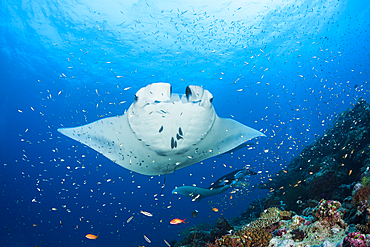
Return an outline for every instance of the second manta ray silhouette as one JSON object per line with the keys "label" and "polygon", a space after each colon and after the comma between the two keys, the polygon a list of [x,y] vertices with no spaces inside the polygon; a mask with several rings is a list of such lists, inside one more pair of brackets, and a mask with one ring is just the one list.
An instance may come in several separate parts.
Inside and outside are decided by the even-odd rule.
{"label": "second manta ray silhouette", "polygon": [[216,180],[209,188],[205,188],[193,186],[185,186],[179,187],[173,190],[171,194],[178,194],[189,197],[194,201],[200,202],[203,198],[223,193],[233,185],[240,181],[246,177],[252,175],[256,175],[257,173],[252,171],[248,169],[239,169],[228,174]]}

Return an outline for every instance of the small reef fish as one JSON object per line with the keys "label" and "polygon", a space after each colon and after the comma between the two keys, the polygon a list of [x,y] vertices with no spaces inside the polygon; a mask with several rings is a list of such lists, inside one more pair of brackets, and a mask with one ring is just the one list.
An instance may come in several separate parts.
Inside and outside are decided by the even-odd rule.
{"label": "small reef fish", "polygon": [[127,223],[129,223],[133,218],[133,216],[131,216],[131,217],[127,219]]}
{"label": "small reef fish", "polygon": [[216,208],[212,208],[212,211],[216,212],[220,211]]}
{"label": "small reef fish", "polygon": [[140,213],[146,216],[150,217],[154,216],[150,213],[145,211],[140,211]]}
{"label": "small reef fish", "polygon": [[192,216],[192,217],[196,218],[198,213],[198,210],[194,210],[194,212],[193,210],[191,214]]}
{"label": "small reef fish", "polygon": [[176,218],[172,220],[171,219],[170,224],[176,225],[182,223],[186,224],[185,223],[185,219],[183,220]]}
{"label": "small reef fish", "polygon": [[98,238],[98,236],[96,235],[91,234],[87,234],[85,237],[88,239],[89,239],[93,240]]}
{"label": "small reef fish", "polygon": [[171,246],[164,238],[164,241],[168,247],[172,247]]}
{"label": "small reef fish", "polygon": [[144,239],[149,243],[151,243],[151,241],[147,236],[143,235]]}

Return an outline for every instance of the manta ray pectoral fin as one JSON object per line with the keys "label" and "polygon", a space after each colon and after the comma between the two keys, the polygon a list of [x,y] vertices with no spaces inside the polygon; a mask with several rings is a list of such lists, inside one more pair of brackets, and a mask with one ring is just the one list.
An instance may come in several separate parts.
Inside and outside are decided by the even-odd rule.
{"label": "manta ray pectoral fin", "polygon": [[242,149],[245,148],[250,148],[255,146],[255,144],[254,143],[250,143],[246,142],[232,149],[225,153],[224,154],[232,153]]}
{"label": "manta ray pectoral fin", "polygon": [[179,187],[173,190],[171,194],[178,194],[192,198],[194,199],[192,200],[199,202],[204,198],[215,195],[220,194],[226,191],[230,186],[231,185],[226,185],[226,186],[215,189],[210,189],[193,186],[185,186]]}

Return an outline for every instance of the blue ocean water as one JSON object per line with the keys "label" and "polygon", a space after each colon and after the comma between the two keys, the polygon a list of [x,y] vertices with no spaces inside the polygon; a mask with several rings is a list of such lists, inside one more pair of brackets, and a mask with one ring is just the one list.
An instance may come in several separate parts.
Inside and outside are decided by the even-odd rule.
{"label": "blue ocean water", "polygon": [[[0,85],[0,137],[1,225],[0,246],[166,246],[164,240],[179,239],[179,231],[200,224],[210,224],[221,216],[228,218],[237,217],[252,201],[269,193],[254,188],[285,168],[290,161],[299,154],[302,148],[324,132],[341,112],[352,106],[361,98],[369,101],[369,58],[370,5],[365,1],[153,1],[0,1],[0,50],[1,54]],[[146,176],[131,172],[115,164],[93,150],[58,133],[56,128],[82,125],[106,117],[121,115],[130,106],[137,90],[153,82],[171,82],[174,92],[184,93],[187,85],[201,85],[215,96],[213,104],[218,116],[231,118],[265,133],[267,137],[254,140],[256,144],[253,150],[242,149],[234,153],[212,158],[167,175],[165,187],[160,196],[164,176]],[[262,173],[247,180],[251,186],[230,195],[231,190],[198,203],[170,193],[176,186],[193,185],[208,187],[215,179],[246,165]],[[173,218],[186,219],[187,224],[169,225]],[[96,241],[84,238],[87,233],[100,234]],[[199,211],[197,219],[190,216],[194,208]],[[140,210],[151,212],[153,217],[141,215]],[[144,239],[143,234],[151,240],[150,244]],[[213,207],[219,208],[219,212],[212,212]]]}

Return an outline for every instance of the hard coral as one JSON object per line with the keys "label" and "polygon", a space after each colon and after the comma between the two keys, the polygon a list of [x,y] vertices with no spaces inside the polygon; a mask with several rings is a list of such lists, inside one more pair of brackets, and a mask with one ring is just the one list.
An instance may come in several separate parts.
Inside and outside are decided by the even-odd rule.
{"label": "hard coral", "polygon": [[269,243],[271,238],[272,238],[272,234],[265,231],[261,229],[257,229],[249,228],[251,229],[246,229],[239,232],[240,235],[245,242],[245,245],[243,246],[268,246]]}
{"label": "hard coral", "polygon": [[292,217],[291,221],[293,226],[298,226],[305,222],[305,219],[303,217],[296,215]]}
{"label": "hard coral", "polygon": [[224,247],[234,246],[243,246],[242,243],[242,241],[239,236],[235,235],[225,235],[221,238],[216,240],[215,245],[216,243],[216,246]]}
{"label": "hard coral", "polygon": [[352,232],[348,234],[343,241],[343,247],[366,247],[370,245],[370,235],[365,235],[358,232]]}
{"label": "hard coral", "polygon": [[260,217],[243,228],[256,228],[256,229],[260,228],[264,228],[270,226],[279,221],[282,219],[286,220],[291,218],[291,213],[288,211],[282,211],[275,207],[271,207],[273,208],[269,208],[260,214]]}
{"label": "hard coral", "polygon": [[222,236],[222,238],[216,240],[215,244],[217,245],[215,246],[225,247],[234,246],[239,247],[237,246],[244,247],[255,247],[268,246],[269,243],[271,238],[272,238],[272,234],[269,233],[261,229],[249,228],[239,231],[232,235],[226,235]]}
{"label": "hard coral", "polygon": [[324,221],[328,223],[331,226],[338,224],[342,227],[346,226],[346,224],[342,218],[343,214],[344,214],[341,208],[341,203],[337,201],[330,200],[326,200],[322,199],[319,203],[313,210],[315,218],[319,220],[320,221]]}

